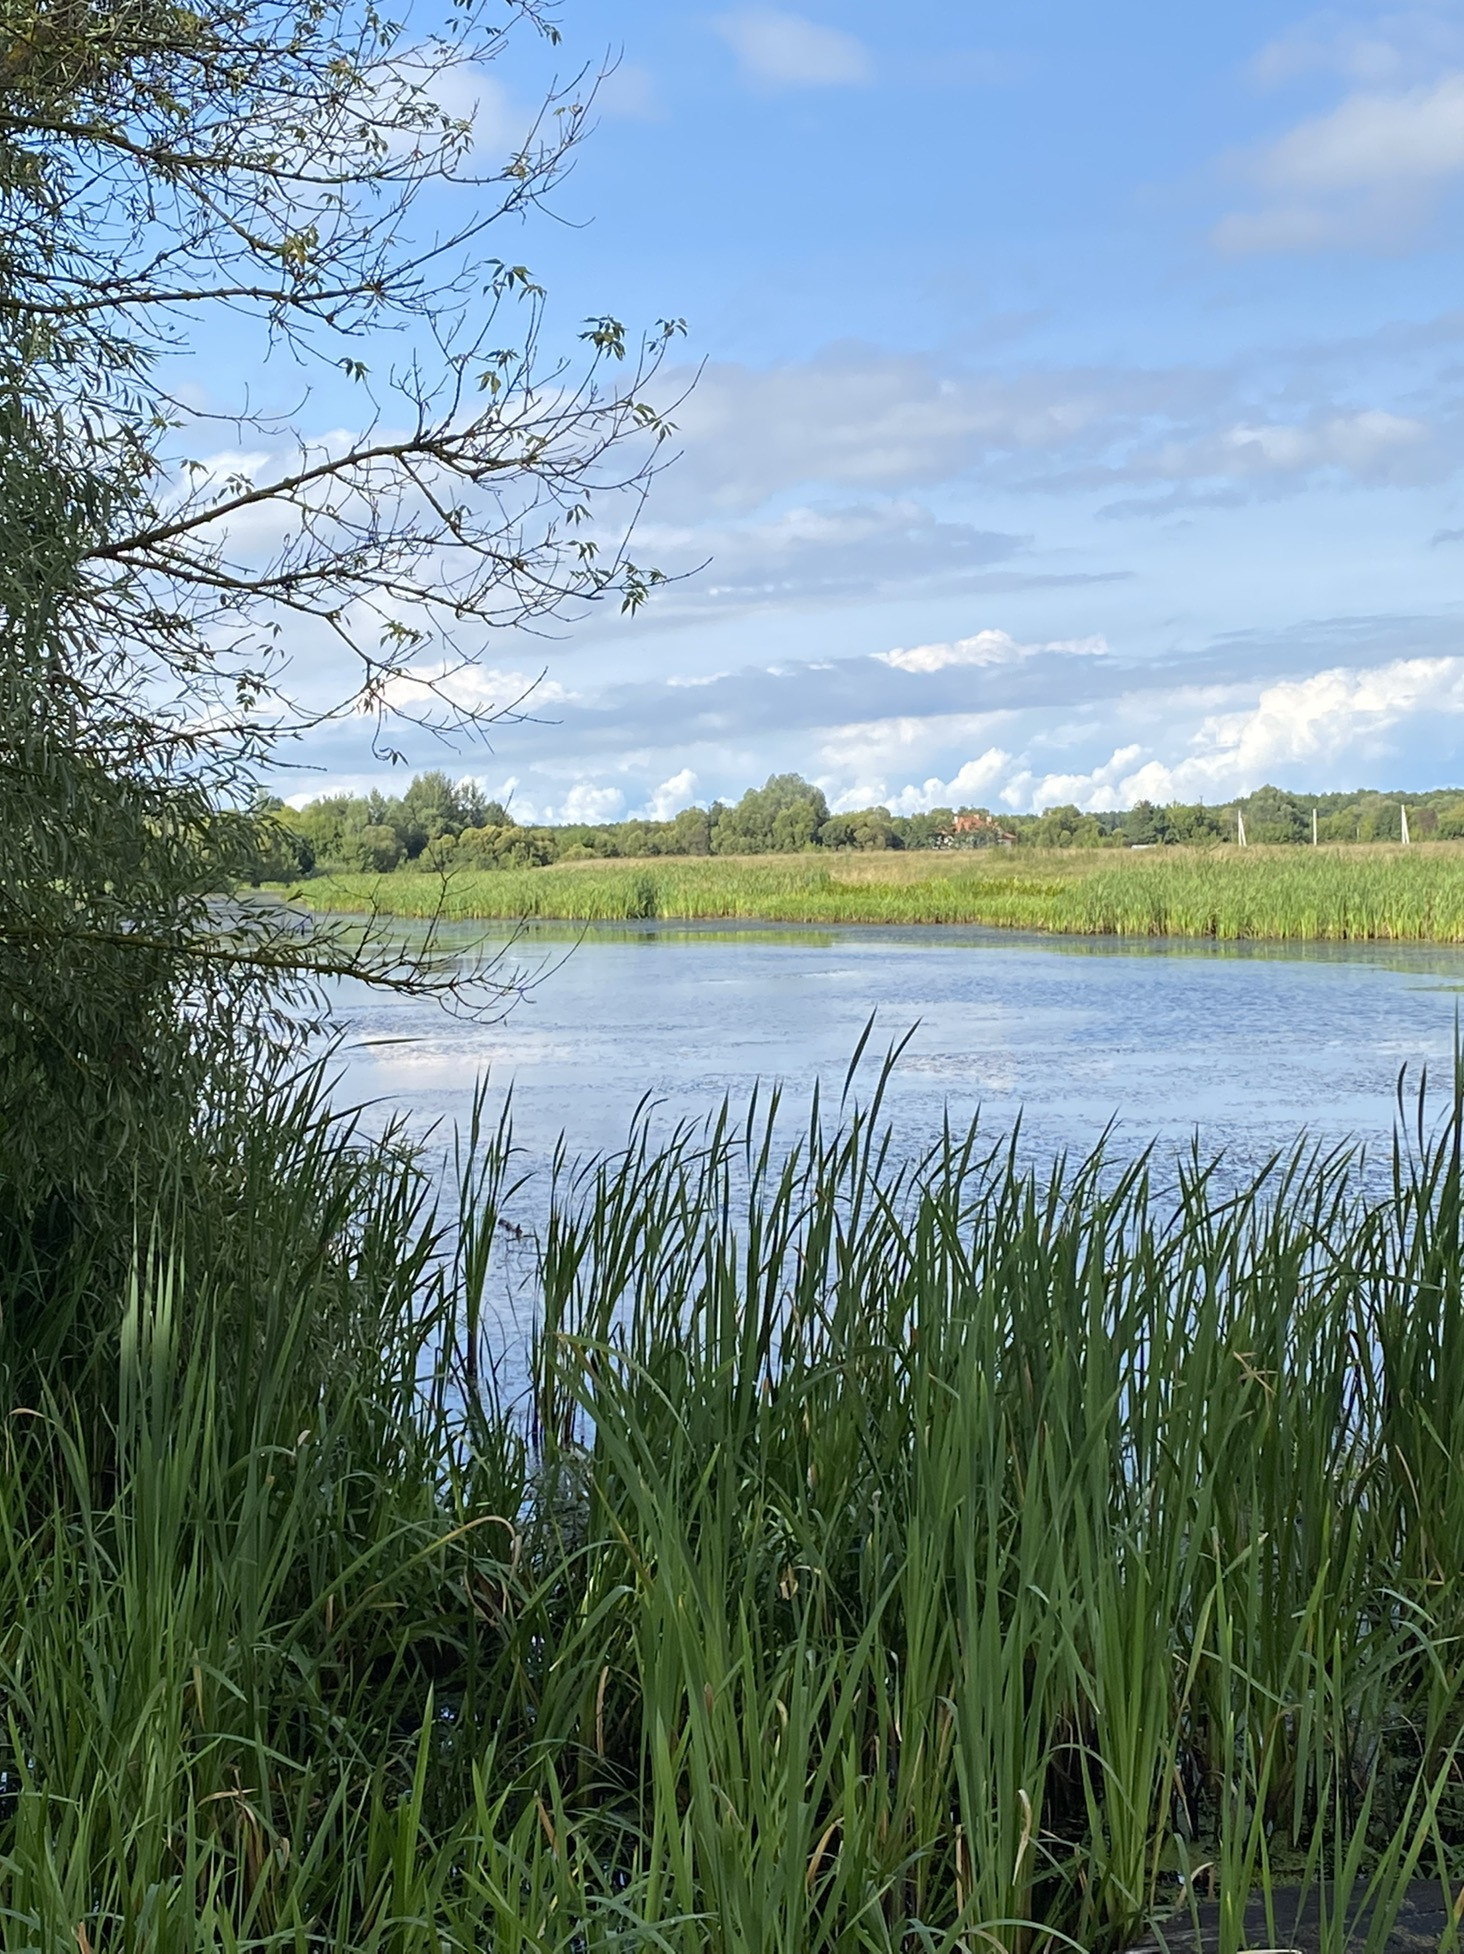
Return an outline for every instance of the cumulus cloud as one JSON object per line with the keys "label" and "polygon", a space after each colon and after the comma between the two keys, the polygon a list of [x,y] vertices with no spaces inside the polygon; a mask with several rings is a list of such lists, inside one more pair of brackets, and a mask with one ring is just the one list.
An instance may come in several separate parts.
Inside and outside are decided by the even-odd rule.
{"label": "cumulus cloud", "polygon": [[861,805],[885,799],[884,780],[938,748],[946,750],[972,745],[987,737],[1003,716],[998,713],[953,713],[936,716],[916,714],[853,722],[824,728],[818,751],[820,761],[829,777],[853,775],[867,786],[839,789],[843,800],[862,792],[865,799],[851,803]]}
{"label": "cumulus cloud", "polygon": [[557,812],[545,817],[563,823],[597,824],[616,820],[624,810],[625,796],[619,788],[595,785],[593,781],[582,780],[575,783],[565,796]]}
{"label": "cumulus cloud", "polygon": [[1187,721],[1192,729],[1166,752],[1155,752],[1153,742],[1124,744],[1091,770],[1039,774],[1029,767],[1013,775],[1002,788],[1002,800],[1015,809],[1039,809],[1070,802],[1086,809],[1126,807],[1137,801],[1220,801],[1267,783],[1362,777],[1425,721],[1464,717],[1464,657],[1399,659],[1364,671],[1333,669],[1263,687],[1255,700],[1230,710],[1197,712],[1195,694],[1177,688],[1169,710],[1177,732]]}
{"label": "cumulus cloud", "polygon": [[848,33],[809,21],[800,15],[754,6],[716,16],[711,23],[715,32],[733,49],[745,79],[769,87],[845,86],[866,84],[874,78],[873,61],[864,45]]}
{"label": "cumulus cloud", "polygon": [[1144,750],[1133,742],[1115,750],[1107,760],[1088,772],[1060,771],[1037,774],[1029,767],[1022,768],[1004,783],[1000,797],[1013,811],[1041,812],[1051,807],[1076,805],[1086,810],[1129,805],[1142,794],[1133,790],[1125,776]]}
{"label": "cumulus cloud", "polygon": [[[1453,775],[1464,702],[1464,654],[1407,656],[1270,677],[1248,675],[1247,661],[1232,644],[1203,678],[1186,660],[1148,668],[1101,660],[1072,665],[1073,682],[1047,677],[1044,692],[1012,693],[1000,708],[985,712],[911,712],[844,722],[824,729],[816,748],[820,782],[839,809],[882,802],[901,813],[964,803],[1000,804],[1024,813],[1071,802],[1085,809],[1124,807],[1141,798],[1219,801],[1266,782],[1355,784],[1376,776],[1383,762],[1408,754],[1411,765]],[[1271,646],[1272,664],[1285,650]]]}
{"label": "cumulus cloud", "polygon": [[928,811],[937,806],[952,807],[983,803],[1011,764],[1012,754],[993,745],[977,757],[963,763],[949,779],[930,777],[918,785],[906,785],[890,798],[891,811],[898,814],[911,814]]}
{"label": "cumulus cloud", "polygon": [[685,808],[695,804],[699,777],[692,769],[684,767],[656,787],[650,795],[642,811],[643,818],[654,821],[668,821]]}
{"label": "cumulus cloud", "polygon": [[[866,655],[725,674],[704,688],[675,687],[664,679],[603,687],[566,706],[559,724],[533,720],[513,732],[514,781],[484,784],[526,821],[610,820],[632,805],[663,819],[695,799],[734,796],[770,771],[795,769],[815,777],[838,809],[884,803],[900,814],[941,805],[978,804],[1031,812],[1070,801],[1084,808],[1121,808],[1140,798],[1220,801],[1270,780],[1299,788],[1381,784],[1398,763],[1416,784],[1457,780],[1464,729],[1464,634],[1456,617],[1343,619],[1272,636],[1238,635],[1169,659],[1137,662],[1048,648],[1034,656],[910,671]],[[399,793],[400,773],[368,777],[340,726],[337,763],[311,793],[377,785]],[[287,789],[295,801],[307,797],[293,779]],[[412,766],[443,763],[414,753]]]}
{"label": "cumulus cloud", "polygon": [[1190,741],[1192,752],[1173,766],[1154,760],[1133,779],[1134,793],[1152,798],[1194,798],[1208,789],[1211,796],[1246,790],[1271,777],[1313,773],[1318,763],[1334,763],[1348,753],[1367,753],[1382,735],[1421,713],[1456,716],[1464,712],[1464,658],[1413,658],[1362,671],[1329,670],[1265,687],[1255,705],[1237,712],[1207,715]]}
{"label": "cumulus cloud", "polygon": [[1107,652],[1107,643],[1100,635],[1078,640],[1061,640],[1043,644],[1020,644],[1008,633],[999,629],[986,629],[969,637],[951,642],[931,644],[871,654],[875,659],[896,669],[911,673],[934,673],[952,666],[989,666],[1019,661],[1046,652],[1099,656]]}

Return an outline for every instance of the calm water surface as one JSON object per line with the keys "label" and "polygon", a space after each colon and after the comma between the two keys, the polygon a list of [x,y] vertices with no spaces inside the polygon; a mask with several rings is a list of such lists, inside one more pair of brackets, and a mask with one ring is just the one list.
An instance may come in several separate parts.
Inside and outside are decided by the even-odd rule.
{"label": "calm water surface", "polygon": [[800,1108],[817,1079],[836,1097],[865,1020],[879,1014],[871,1052],[914,1027],[887,1102],[899,1133],[913,1144],[936,1130],[943,1114],[1004,1131],[1021,1115],[1028,1150],[1088,1149],[1111,1120],[1124,1150],[1154,1140],[1171,1153],[1198,1136],[1206,1152],[1223,1150],[1238,1175],[1307,1128],[1316,1138],[1363,1140],[1379,1163],[1394,1122],[1399,1068],[1447,1072],[1464,981],[1464,952],[1420,949],[1247,946],[1042,938],[960,928],[805,930],[635,925],[575,934],[545,927],[520,938],[511,956],[519,969],[540,978],[500,1024],[461,1022],[430,1003],[343,992],[343,1095],[373,1104],[373,1118],[400,1111],[418,1128],[463,1118],[480,1074],[514,1091],[517,1133],[530,1160],[547,1158],[562,1130],[578,1153],[617,1145],[639,1101],[650,1094],[668,1123],[775,1079]]}

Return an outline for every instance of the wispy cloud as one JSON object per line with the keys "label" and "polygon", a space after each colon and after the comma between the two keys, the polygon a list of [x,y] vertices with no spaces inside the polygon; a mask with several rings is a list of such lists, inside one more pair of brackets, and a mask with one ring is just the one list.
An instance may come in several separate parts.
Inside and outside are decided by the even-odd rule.
{"label": "wispy cloud", "polygon": [[904,672],[932,674],[954,666],[973,666],[982,667],[1015,662],[1046,651],[1073,655],[1103,655],[1107,650],[1107,643],[1100,635],[1081,640],[1055,641],[1044,645],[1019,643],[1005,630],[989,629],[953,642],[929,644],[874,653],[876,660]]}
{"label": "wispy cloud", "polygon": [[1260,87],[1273,90],[1318,73],[1333,73],[1361,87],[1395,87],[1430,78],[1464,57],[1464,23],[1452,6],[1422,5],[1391,9],[1368,19],[1349,19],[1335,11],[1321,11],[1264,45],[1251,64],[1251,76]]}
{"label": "wispy cloud", "polygon": [[762,86],[773,88],[859,86],[874,79],[874,64],[865,45],[848,33],[807,20],[800,15],[756,6],[717,15],[710,25],[736,54],[743,77]]}
{"label": "wispy cloud", "polygon": [[633,63],[620,62],[604,75],[595,91],[595,107],[611,117],[637,121],[660,121],[666,112],[658,93],[654,79],[646,69]]}
{"label": "wispy cloud", "polygon": [[532,713],[578,702],[583,697],[541,671],[509,670],[457,660],[414,666],[385,681],[382,687],[383,700],[393,710],[411,714],[443,701],[479,715]]}
{"label": "wispy cloud", "polygon": [[981,529],[968,522],[940,518],[914,499],[896,498],[882,501],[802,503],[754,521],[675,525],[651,522],[642,527],[639,546],[668,572],[696,570],[687,582],[670,587],[656,599],[651,611],[663,619],[842,601],[897,591],[914,585],[961,587],[994,565],[1021,557],[1028,545],[1022,536]]}
{"label": "wispy cloud", "polygon": [[1254,187],[1253,207],[1230,212],[1215,229],[1214,240],[1224,252],[1247,253],[1354,247],[1394,250],[1407,243],[1430,214],[1441,192],[1464,175],[1464,47],[1458,34],[1435,36],[1425,48],[1414,38],[1382,31],[1277,43],[1260,57],[1260,78],[1274,84],[1309,66],[1331,66],[1359,84],[1331,109],[1305,118],[1273,141],[1236,160],[1237,172]]}
{"label": "wispy cloud", "polygon": [[[977,482],[1004,495],[1166,486],[1195,501],[1268,499],[1299,492],[1318,479],[1349,486],[1439,480],[1464,461],[1464,430],[1449,366],[1464,341],[1464,319],[1434,321],[1416,345],[1327,344],[1262,349],[1224,364],[1057,366],[1006,358],[989,366],[847,344],[831,346],[804,360],[759,368],[727,362],[711,364],[677,415],[684,452],[675,474],[678,505],[689,524],[749,514],[775,497],[798,496],[801,507],[833,520],[817,489],[889,501],[846,506],[840,521],[883,525],[892,551],[959,549],[953,528],[940,533],[909,498],[952,482]],[[772,519],[763,540],[780,548],[814,548],[813,526],[785,512]],[[862,558],[868,573],[876,546],[872,536]]]}

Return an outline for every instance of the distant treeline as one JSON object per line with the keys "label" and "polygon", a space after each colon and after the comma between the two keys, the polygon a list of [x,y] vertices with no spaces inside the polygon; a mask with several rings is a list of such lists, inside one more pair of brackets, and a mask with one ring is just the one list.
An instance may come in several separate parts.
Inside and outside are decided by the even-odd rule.
{"label": "distant treeline", "polygon": [[636,819],[604,824],[539,825],[516,822],[507,806],[486,798],[474,784],[434,771],[416,776],[401,796],[326,796],[297,810],[275,800],[260,804],[260,880],[288,880],[317,870],[382,873],[401,868],[517,869],[598,858],[778,854],[823,850],[907,850],[966,847],[1120,848],[1176,844],[1219,845],[1236,842],[1241,818],[1249,844],[1306,843],[1316,836],[1326,842],[1401,841],[1404,806],[1411,840],[1464,839],[1464,788],[1389,794],[1372,790],[1316,795],[1295,794],[1270,786],[1221,805],[1139,802],[1130,810],[1093,813],[1068,804],[1025,816],[963,806],[898,817],[882,806],[833,815],[821,790],[796,774],[775,775],[736,802],[689,807],[667,821]]}

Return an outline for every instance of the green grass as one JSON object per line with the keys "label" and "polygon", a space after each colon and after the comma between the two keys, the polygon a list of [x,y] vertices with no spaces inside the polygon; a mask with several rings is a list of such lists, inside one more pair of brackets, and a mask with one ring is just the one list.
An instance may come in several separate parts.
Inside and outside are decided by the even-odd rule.
{"label": "green grass", "polygon": [[690,859],[581,863],[523,871],[318,877],[293,888],[291,898],[313,908],[449,920],[542,918],[589,922],[717,919],[815,924],[971,924],[1077,934],[1326,941],[1464,942],[1464,847],[1436,844],[1425,847],[1357,846],[1316,849],[974,852],[873,856]]}
{"label": "green grass", "polygon": [[433,1213],[410,1163],[328,1121],[310,1080],[219,1129],[209,1145],[213,1198],[158,1213],[115,1297],[117,1330],[65,1384],[26,1374],[4,1313],[10,1397],[0,1468],[0,1935],[7,1949],[671,1950],[671,1954],[1118,1948],[1202,1866],[1219,1877],[1225,1954],[1240,1946],[1239,1900],[1278,1872],[1321,1888],[1333,1909],[1371,1893],[1377,1937],[1410,1877],[1459,1875],[1464,1847],[1464,1363],[1458,1114],[1436,1145],[1400,1144],[1391,1194],[1369,1200],[1348,1160],[1297,1152],[1236,1197],[1194,1163],[1176,1198],[1156,1193],[1145,1162],[1029,1170],[978,1134],[943,1136],[922,1161],[896,1158],[874,1113],[792,1126],[771,1100],[557,1176],[535,1253],[532,1419],[497,1404],[480,1320],[517,1164],[504,1126],[467,1138],[454,1226]]}

